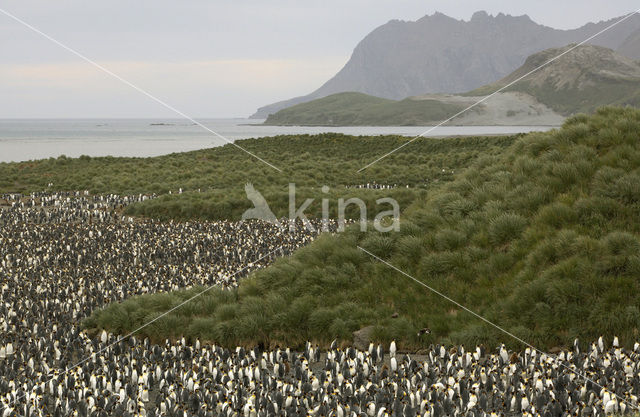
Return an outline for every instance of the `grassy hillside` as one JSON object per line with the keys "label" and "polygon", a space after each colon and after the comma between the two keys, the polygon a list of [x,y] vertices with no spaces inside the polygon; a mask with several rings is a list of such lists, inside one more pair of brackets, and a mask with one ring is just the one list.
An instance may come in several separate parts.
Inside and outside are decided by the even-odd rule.
{"label": "grassy hillside", "polygon": [[[514,91],[526,93],[537,98],[537,100],[564,115],[569,115],[581,112],[592,112],[597,108],[604,105],[623,105],[640,106],[640,63],[634,61],[616,53],[611,49],[590,45],[583,45],[570,52],[533,74],[509,87],[504,91]],[[477,89],[467,94],[480,96],[489,94],[519,78],[564,52],[571,46],[549,49],[530,56],[522,67],[500,81]]]}
{"label": "grassy hillside", "polygon": [[[521,349],[517,342],[362,252],[357,246],[362,247],[491,320],[525,340],[542,348],[570,344],[575,337],[591,341],[601,335],[618,335],[625,345],[639,338],[640,317],[640,110],[606,108],[589,117],[581,115],[569,119],[560,130],[523,136],[500,155],[481,156],[451,182],[421,197],[404,212],[400,232],[387,234],[351,230],[340,235],[322,237],[309,246],[244,279],[237,290],[225,292],[214,290],[141,331],[155,340],[183,335],[226,344],[301,345],[306,339],[327,344],[334,338],[350,342],[353,331],[372,324],[376,341],[399,340],[402,347],[416,349],[437,341],[493,346],[504,341]],[[195,289],[133,298],[96,312],[84,324],[89,328],[105,328],[123,333],[154,317],[199,290]],[[416,332],[427,325],[433,334],[419,338]]]}
{"label": "grassy hillside", "polygon": [[309,102],[296,105],[282,110],[268,117],[264,124],[277,125],[311,125],[334,126],[356,125],[373,126],[396,125],[426,125],[446,118],[464,108],[459,105],[440,102],[436,100],[426,100],[416,101],[408,99],[398,101],[380,98],[356,92],[345,92],[336,94]]}
{"label": "grassy hillside", "polygon": [[[356,172],[359,168],[410,139],[398,136],[356,137],[337,134],[325,134],[313,136],[285,136],[237,141],[239,145],[282,169],[281,173],[230,145],[197,151],[150,158],[60,158],[17,163],[0,163],[0,192],[27,192],[44,190],[88,190],[94,193],[136,194],[141,193],[157,193],[160,198],[131,206],[126,210],[130,214],[166,219],[239,219],[242,213],[253,205],[245,196],[244,185],[249,181],[263,194],[277,215],[288,215],[288,183],[296,183],[298,206],[305,198],[317,198],[306,213],[320,213],[322,197],[335,202],[338,198],[361,197],[372,207],[380,196],[391,196],[398,199],[402,208],[408,206],[418,193],[451,180],[454,174],[482,155],[497,155],[514,141],[515,137],[424,139],[415,142],[386,159],[384,164],[378,164],[361,173]],[[344,189],[349,186],[373,182],[401,186],[397,189],[380,191]],[[331,187],[328,195],[320,192],[323,185]],[[330,209],[335,210],[338,204],[331,204]],[[182,187],[184,194],[176,193]]]}

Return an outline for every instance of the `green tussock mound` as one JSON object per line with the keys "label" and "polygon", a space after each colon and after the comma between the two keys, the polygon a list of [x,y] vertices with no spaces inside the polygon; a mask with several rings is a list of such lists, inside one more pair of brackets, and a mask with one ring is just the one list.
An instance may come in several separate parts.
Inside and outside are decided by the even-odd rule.
{"label": "green tussock mound", "polygon": [[[403,214],[400,233],[361,232],[355,229],[336,236],[325,235],[307,247],[244,279],[237,290],[224,292],[215,289],[140,332],[156,340],[184,335],[228,345],[253,344],[298,346],[307,340],[329,343],[334,338],[350,342],[353,331],[372,324],[374,340],[385,342],[395,338],[405,349],[417,349],[436,341],[493,345],[507,341],[512,347],[523,348],[518,342],[359,250],[359,245],[523,339],[541,348],[570,345],[575,337],[588,341],[603,335],[618,335],[624,345],[639,339],[640,314],[640,110],[605,108],[590,116],[579,115],[569,119],[561,129],[546,133],[533,133],[520,138],[502,154],[480,158],[449,183],[419,198]],[[193,290],[137,297],[95,312],[84,326],[126,332],[197,292]],[[417,331],[427,325],[432,335],[418,337]]]}
{"label": "green tussock mound", "polygon": [[436,121],[440,121],[462,110],[465,106],[441,102],[436,100],[422,100],[418,101],[407,99],[399,101],[371,96],[366,94],[354,92],[344,92],[335,94],[319,99],[289,107],[269,116],[264,123],[268,125],[294,125],[349,126],[427,125]]}

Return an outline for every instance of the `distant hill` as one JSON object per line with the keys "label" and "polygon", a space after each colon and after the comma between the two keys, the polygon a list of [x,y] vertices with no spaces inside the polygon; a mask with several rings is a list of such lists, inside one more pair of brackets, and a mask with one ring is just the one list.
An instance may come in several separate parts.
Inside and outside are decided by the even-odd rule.
{"label": "distant hill", "polygon": [[[560,125],[566,116],[580,112],[590,112],[601,106],[614,104],[640,106],[640,64],[607,48],[590,45],[583,45],[496,95],[450,122],[454,125]],[[340,93],[284,109],[269,117],[265,123],[277,125],[426,125],[446,119],[477,102],[479,98],[492,93],[567,50],[569,46],[562,48],[554,48],[529,56],[524,65],[500,81],[460,95],[432,94],[412,97],[399,101],[374,97],[360,93]]]}
{"label": "distant hill", "polygon": [[[305,103],[298,104],[282,110],[267,118],[265,125],[341,126],[409,126],[432,125],[448,118],[478,101],[478,97],[436,94],[409,98],[399,101],[379,98],[356,92],[339,93]],[[527,94],[508,92],[493,96],[491,100],[478,106],[452,121],[449,125],[560,125],[565,118]]]}
{"label": "distant hill", "polygon": [[[491,16],[484,12],[476,12],[470,21],[457,20],[440,13],[424,17],[414,22],[393,20],[375,29],[356,46],[350,59],[340,72],[311,94],[261,107],[252,117],[263,118],[287,107],[340,92],[353,91],[380,97],[398,100],[410,96],[429,93],[457,93],[471,90],[500,79],[521,66],[529,55],[550,48],[560,47],[575,42],[580,42],[607,27],[620,18],[588,24],[573,30],[558,30],[535,23],[527,16],[513,16],[501,14]],[[612,29],[595,38],[593,44],[607,47],[615,50],[625,45],[623,51],[633,57],[640,55],[640,49],[630,36],[640,30],[640,15],[635,15]]]}
{"label": "distant hill", "polygon": [[[640,64],[607,48],[590,45],[583,45],[559,59],[506,89],[506,91],[515,91],[528,94],[561,114],[566,116],[580,112],[590,112],[604,105],[629,105],[640,106]],[[508,76],[497,82],[473,91],[467,95],[486,95],[515,80],[567,50],[569,47],[555,49],[550,49],[533,55],[527,59],[524,65]]]}
{"label": "distant hill", "polygon": [[407,99],[399,101],[375,97],[361,93],[353,92],[346,92],[332,95],[306,103],[299,104],[282,110],[273,115],[269,116],[265,124],[276,125],[317,125],[328,126],[363,125],[377,126],[381,123],[387,125],[421,125],[440,120],[463,109],[463,105],[456,103],[447,103],[436,100],[419,100]]}

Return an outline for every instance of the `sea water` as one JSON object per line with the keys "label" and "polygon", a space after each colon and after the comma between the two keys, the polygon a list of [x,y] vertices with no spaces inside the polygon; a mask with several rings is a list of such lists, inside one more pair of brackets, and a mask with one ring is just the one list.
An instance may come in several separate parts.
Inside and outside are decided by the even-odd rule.
{"label": "sea water", "polygon": [[[143,157],[195,150],[223,145],[238,139],[254,138],[287,134],[311,134],[334,132],[352,135],[391,135],[418,136],[430,128],[423,126],[388,126],[382,127],[360,126],[331,127],[269,126],[262,125],[263,120],[253,119],[201,119],[197,121],[221,136],[214,134],[188,120],[180,119],[0,119],[0,162],[24,161],[62,156],[77,157],[82,155],[95,156],[118,156]],[[547,126],[448,126],[435,129],[424,136],[512,134],[523,132],[550,130]]]}

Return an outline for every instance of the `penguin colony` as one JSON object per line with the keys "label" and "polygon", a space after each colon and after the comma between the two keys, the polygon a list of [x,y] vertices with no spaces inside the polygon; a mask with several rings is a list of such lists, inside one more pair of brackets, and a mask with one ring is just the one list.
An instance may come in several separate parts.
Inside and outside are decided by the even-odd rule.
{"label": "penguin colony", "polygon": [[[399,187],[398,184],[381,184],[374,182],[372,183],[361,184],[355,185],[347,186],[344,188],[363,189],[370,189],[383,190],[394,189]],[[409,185],[405,185],[404,188],[410,188]]]}
{"label": "penguin colony", "polygon": [[[0,211],[0,416],[212,416],[335,416],[340,417],[429,416],[596,416],[633,412],[640,389],[640,343],[629,349],[620,347],[616,338],[608,347],[602,338],[582,351],[577,341],[572,349],[553,357],[529,349],[518,354],[501,347],[496,349],[432,346],[419,357],[398,353],[394,341],[387,350],[371,344],[364,352],[351,347],[343,349],[335,343],[324,352],[308,343],[301,353],[285,348],[268,351],[238,347],[230,350],[197,341],[190,345],[184,340],[157,345],[132,337],[115,344],[117,336],[103,332],[93,339],[79,328],[79,323],[95,309],[130,296],[200,285],[236,286],[238,280],[225,278],[282,245],[285,255],[316,237],[301,226],[293,234],[263,222],[211,222],[161,223],[120,217],[115,209],[149,197],[89,196],[85,193],[0,196],[5,205]],[[254,269],[272,262],[272,255],[248,268]]]}

